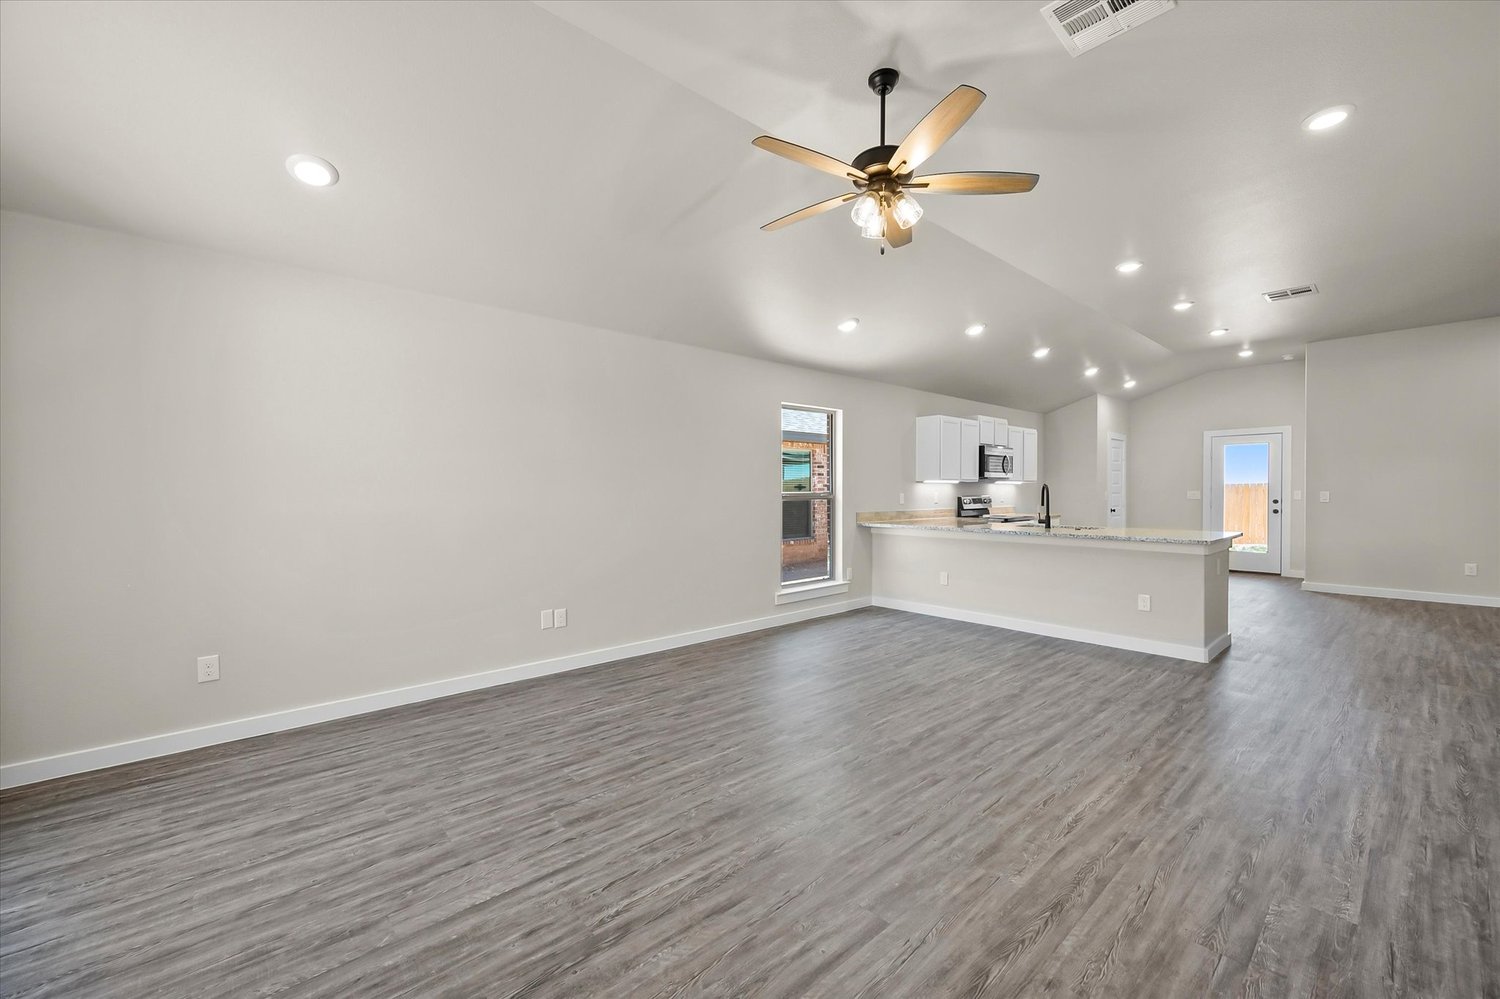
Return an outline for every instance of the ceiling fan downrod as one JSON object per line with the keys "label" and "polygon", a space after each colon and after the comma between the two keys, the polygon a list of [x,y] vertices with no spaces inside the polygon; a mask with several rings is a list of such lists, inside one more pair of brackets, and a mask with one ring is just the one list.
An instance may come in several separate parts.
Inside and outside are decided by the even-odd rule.
{"label": "ceiling fan downrod", "polygon": [[868,82],[869,87],[880,97],[880,146],[886,146],[886,96],[894,90],[899,80],[900,74],[896,69],[887,67],[878,69],[869,75]]}

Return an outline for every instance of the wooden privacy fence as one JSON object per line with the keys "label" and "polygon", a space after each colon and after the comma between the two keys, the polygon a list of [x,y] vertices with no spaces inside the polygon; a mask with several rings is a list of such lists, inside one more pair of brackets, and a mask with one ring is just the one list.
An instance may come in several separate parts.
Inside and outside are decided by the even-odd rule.
{"label": "wooden privacy fence", "polygon": [[1267,545],[1268,497],[1268,485],[1264,483],[1232,483],[1224,485],[1224,527],[1226,531],[1240,531],[1244,536],[1234,541],[1235,545]]}

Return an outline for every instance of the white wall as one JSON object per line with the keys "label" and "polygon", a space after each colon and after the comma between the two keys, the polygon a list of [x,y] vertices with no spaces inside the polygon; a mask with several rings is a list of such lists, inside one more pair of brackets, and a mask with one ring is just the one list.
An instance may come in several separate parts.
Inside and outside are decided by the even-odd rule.
{"label": "white wall", "polygon": [[1041,446],[1046,458],[1046,475],[1052,510],[1069,525],[1091,525],[1100,523],[1097,475],[1096,432],[1098,417],[1097,397],[1091,396],[1045,415]]}
{"label": "white wall", "polygon": [[[554,321],[272,264],[6,213],[0,219],[0,761],[5,764],[777,614],[780,402],[845,410],[843,524],[855,598],[869,595],[869,539],[852,525],[855,511],[919,504],[949,506],[958,487],[913,484],[912,417],[928,413],[989,414],[1039,428],[1038,415]],[[221,653],[223,680],[196,685],[195,656]],[[1036,503],[1036,486],[986,488],[1001,502]],[[569,607],[567,630],[539,631],[541,608]]]}
{"label": "white wall", "polygon": [[[1069,525],[1106,525],[1108,521],[1108,436],[1110,432],[1128,433],[1128,405],[1124,400],[1096,394],[1045,415],[1046,431],[1042,442],[1054,510],[1059,511]],[[1127,509],[1128,523],[1157,526],[1130,516]]]}
{"label": "white wall", "polygon": [[[1483,320],[1314,343],[1307,350],[1308,486],[1310,499],[1327,490],[1331,501],[1308,505],[1307,584],[1500,598],[1500,317]],[[1469,578],[1461,572],[1465,562],[1478,563],[1479,575]]]}
{"label": "white wall", "polygon": [[[1305,564],[1304,550],[1306,499],[1303,455],[1306,438],[1303,362],[1291,361],[1211,372],[1129,402],[1127,477],[1128,516],[1130,525],[1202,529],[1203,501],[1187,499],[1188,491],[1203,491],[1203,437],[1204,431],[1287,425],[1293,427],[1291,482],[1284,485],[1283,507],[1291,512],[1290,551],[1284,572],[1301,573]],[[1295,490],[1302,490],[1304,502],[1293,500]]]}

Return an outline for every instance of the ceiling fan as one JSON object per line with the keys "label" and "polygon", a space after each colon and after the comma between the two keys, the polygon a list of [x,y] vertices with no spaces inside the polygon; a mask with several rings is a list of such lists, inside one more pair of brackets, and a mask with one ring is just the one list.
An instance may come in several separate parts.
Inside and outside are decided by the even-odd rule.
{"label": "ceiling fan", "polygon": [[910,191],[955,194],[1002,194],[1031,192],[1039,179],[1037,174],[1010,172],[962,172],[913,176],[914,171],[940,148],[973,114],[987,95],[976,88],[963,84],[942,100],[911,131],[898,147],[885,144],[885,99],[899,81],[899,71],[882,67],[869,76],[868,85],[881,98],[880,144],[860,152],[850,163],[765,134],[752,140],[756,147],[853,182],[855,190],[804,208],[761,226],[770,232],[854,201],[851,216],[865,238],[882,239],[894,249],[912,242],[912,228],[924,213]]}

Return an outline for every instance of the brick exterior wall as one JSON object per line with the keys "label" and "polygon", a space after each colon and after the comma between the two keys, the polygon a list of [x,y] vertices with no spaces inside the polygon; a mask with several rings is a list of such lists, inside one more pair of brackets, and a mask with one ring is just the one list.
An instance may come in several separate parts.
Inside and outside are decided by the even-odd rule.
{"label": "brick exterior wall", "polygon": [[[829,502],[812,503],[812,537],[804,540],[787,540],[782,542],[782,570],[808,570],[818,566],[820,573],[827,562],[830,542]],[[811,481],[813,492],[827,491],[832,487],[828,444],[805,441],[783,440],[783,449],[807,450],[811,452]]]}

